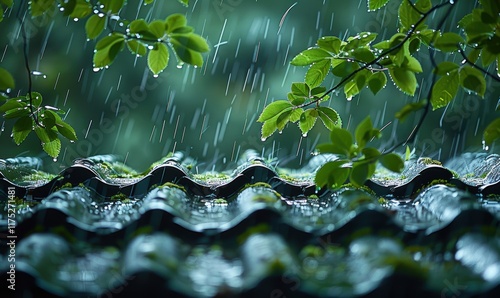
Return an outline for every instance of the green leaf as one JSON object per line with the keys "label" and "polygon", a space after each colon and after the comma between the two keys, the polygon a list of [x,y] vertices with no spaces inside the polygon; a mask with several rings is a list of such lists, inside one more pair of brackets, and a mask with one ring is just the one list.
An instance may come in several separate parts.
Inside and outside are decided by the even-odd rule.
{"label": "green leaf", "polygon": [[465,27],[465,31],[467,36],[467,42],[468,44],[479,43],[483,41],[484,40],[488,39],[494,35],[494,29],[488,24],[486,24],[481,21],[474,21],[470,23]]}
{"label": "green leaf", "polygon": [[421,73],[423,70],[419,61],[415,58],[411,56],[406,56],[404,61],[402,65],[402,67],[413,72],[417,73]]}
{"label": "green leaf", "polygon": [[368,0],[368,9],[372,11],[377,10],[385,6],[389,1],[390,0]]}
{"label": "green leaf", "polygon": [[459,67],[460,66],[455,63],[447,61],[446,61],[439,63],[437,66],[434,70],[435,73],[442,76],[450,73],[457,70]]}
{"label": "green leaf", "polygon": [[20,145],[26,138],[31,132],[33,129],[33,120],[32,118],[28,116],[24,116],[24,117],[19,118],[15,123],[12,130],[14,142],[18,145]]}
{"label": "green leaf", "polygon": [[271,135],[278,129],[277,124],[277,119],[278,115],[276,115],[276,116],[264,122],[261,129],[261,137],[263,141],[268,137]]}
{"label": "green leaf", "polygon": [[375,148],[369,147],[365,148],[362,149],[363,156],[364,154],[365,159],[374,159],[380,156],[381,155],[380,151]]}
{"label": "green leaf", "polygon": [[369,164],[367,163],[357,163],[353,165],[349,178],[350,181],[354,186],[359,187],[363,186],[366,181],[369,177],[369,171],[370,173]]}
{"label": "green leaf", "polygon": [[302,114],[299,121],[299,128],[301,129],[303,136],[307,135],[307,134],[314,126],[316,122],[318,115],[318,111],[315,109],[306,109]]}
{"label": "green leaf", "polygon": [[483,136],[484,144],[487,146],[491,146],[495,140],[497,140],[500,136],[500,118],[497,118],[490,123],[485,130]]}
{"label": "green leaf", "polygon": [[78,19],[86,17],[92,13],[92,5],[88,2],[85,0],[76,0],[76,3],[72,10],[71,14],[69,15],[71,18]]}
{"label": "green leaf", "polygon": [[147,5],[152,3],[156,0],[144,0],[144,4]]}
{"label": "green leaf", "polygon": [[358,63],[354,62],[347,61],[343,60],[345,61],[341,61],[341,63],[335,65],[334,66],[332,62],[332,73],[336,76],[341,77],[345,77],[349,75],[356,70],[360,68],[359,67]]}
{"label": "green leaf", "polygon": [[379,159],[380,163],[386,168],[391,171],[395,172],[400,173],[403,171],[404,167],[404,162],[402,158],[397,154],[393,153],[388,153],[390,154],[382,155]]}
{"label": "green leaf", "polygon": [[5,120],[6,119],[11,119],[18,118],[29,115],[30,113],[30,109],[26,106],[25,106],[22,108],[11,109],[5,112],[3,116]]}
{"label": "green leaf", "polygon": [[437,80],[432,89],[431,103],[433,107],[433,111],[439,108],[444,107],[454,99],[457,93],[459,85],[459,75],[457,70],[455,69],[444,75],[444,76]]}
{"label": "green leaf", "polygon": [[373,61],[375,60],[375,56],[371,50],[367,47],[359,47],[361,48],[357,48],[352,51],[352,54],[354,58],[360,61],[368,63]]}
{"label": "green leaf", "polygon": [[[276,125],[278,130],[281,131],[283,130],[286,125],[290,121],[290,117],[293,111],[293,108],[290,107],[282,111],[276,118]],[[267,120],[270,121],[272,120]]]}
{"label": "green leaf", "polygon": [[13,89],[15,86],[14,78],[12,76],[8,71],[3,68],[0,68],[0,90],[5,91],[10,90],[8,89]]}
{"label": "green leaf", "polygon": [[157,76],[160,73],[167,67],[169,60],[169,54],[167,46],[164,44],[159,42],[155,44],[153,49],[149,52],[147,61],[149,69],[153,72],[153,74]]}
{"label": "green leaf", "polygon": [[55,126],[56,122],[56,116],[59,117],[58,115],[53,112],[49,110],[46,110],[41,116],[40,118],[45,128],[46,129],[50,129]]}
{"label": "green leaf", "polygon": [[26,107],[26,103],[21,101],[21,99],[19,98],[14,98],[7,100],[4,104],[0,106],[0,112],[2,112],[6,113],[7,111],[14,110],[22,109],[22,108]]}
{"label": "green leaf", "polygon": [[479,70],[468,65],[467,65],[459,70],[460,83],[463,88],[469,91],[474,92],[483,97],[485,93],[486,89],[486,81],[482,72]]}
{"label": "green leaf", "polygon": [[178,2],[179,2],[185,6],[188,6],[189,2],[189,0],[178,0]]}
{"label": "green leaf", "polygon": [[318,107],[318,113],[320,118],[327,129],[332,130],[335,128],[337,128],[341,127],[342,123],[341,119],[337,112],[333,109],[329,107]]}
{"label": "green leaf", "polygon": [[124,5],[125,0],[100,0],[100,3],[104,5],[103,10],[103,11],[107,12],[109,11],[114,14],[118,13],[122,8]]}
{"label": "green leaf", "polygon": [[360,71],[350,80],[346,83],[344,87],[344,91],[345,95],[348,100],[351,100],[353,96],[357,95],[364,88],[366,84],[366,79],[367,75],[371,75],[371,72],[365,69]]}
{"label": "green leaf", "polygon": [[209,51],[209,47],[205,39],[198,35],[193,33],[189,33],[191,34],[171,34],[171,38],[177,40],[178,44],[182,46],[197,52],[205,52]]}
{"label": "green leaf", "polygon": [[423,108],[424,108],[427,103],[427,101],[425,100],[421,100],[421,101],[414,103],[410,103],[406,105],[400,110],[395,114],[395,117],[402,122],[406,119],[409,114],[417,111]]}
{"label": "green leaf", "polygon": [[359,148],[364,148],[367,142],[368,143],[373,137],[378,137],[380,133],[378,129],[374,129],[371,120],[370,116],[368,116],[356,127],[355,134],[355,138]]}
{"label": "green leaf", "polygon": [[292,59],[291,64],[295,66],[306,66],[322,60],[325,59],[333,57],[326,51],[322,49],[318,48],[309,48],[300,53]]}
{"label": "green leaf", "polygon": [[60,139],[56,138],[55,140],[45,143],[42,144],[42,147],[45,152],[50,156],[54,158],[56,158],[59,156],[61,148],[61,143]]}
{"label": "green leaf", "polygon": [[377,33],[367,32],[362,32],[356,35],[357,36],[350,37],[347,39],[347,43],[344,47],[343,50],[347,52],[348,51],[362,47],[368,45],[374,40],[375,40],[378,34]]}
{"label": "green leaf", "polygon": [[167,33],[171,33],[177,29],[183,27],[185,27],[187,23],[186,17],[184,15],[180,14],[173,14],[169,16],[168,16],[165,21],[165,29]]}
{"label": "green leaf", "polygon": [[[425,13],[431,9],[432,5],[431,0],[422,0],[412,1],[417,9],[416,11],[409,2],[405,0],[401,2],[399,9],[399,13],[398,13],[401,26],[402,26],[403,30],[410,30],[419,20],[422,16],[419,12]],[[414,29],[418,30],[425,27],[421,24],[419,27]]]}
{"label": "green leaf", "polygon": [[105,27],[107,19],[106,17],[100,17],[97,15],[92,15],[87,21],[85,25],[86,34],[89,39],[94,39],[98,37],[101,34]]}
{"label": "green leaf", "polygon": [[350,170],[350,166],[349,161],[343,160],[337,160],[326,163],[317,170],[315,177],[315,184],[320,187],[326,187],[334,189],[341,187],[346,181],[349,176]]}
{"label": "green leaf", "polygon": [[30,0],[30,5],[31,15],[34,17],[40,16],[42,15],[55,4],[55,0],[32,0],[31,2]]}
{"label": "green leaf", "polygon": [[298,106],[302,104],[306,101],[306,97],[294,95],[292,92],[289,92],[287,95],[288,100],[293,104],[293,105]]}
{"label": "green leaf", "polygon": [[149,32],[149,27],[147,23],[144,19],[138,19],[136,20],[135,20],[130,23],[128,28],[129,28],[130,33],[135,34],[143,34],[144,32],[148,32],[152,37],[153,35],[153,34]]}
{"label": "green leaf", "polygon": [[400,67],[389,68],[389,72],[392,80],[396,85],[399,89],[405,93],[413,96],[416,90],[417,86],[417,82],[415,74],[411,71]]}
{"label": "green leaf", "polygon": [[154,35],[156,39],[162,39],[165,34],[165,25],[163,21],[159,20],[154,20],[148,25],[149,31],[150,32]]}
{"label": "green leaf", "polygon": [[318,38],[317,44],[320,48],[333,53],[338,54],[340,51],[340,47],[342,42],[338,37],[332,36],[324,36],[319,39]]}
{"label": "green leaf", "polygon": [[[480,54],[482,65],[485,67],[487,67],[495,61],[497,57],[498,53],[495,53],[490,50],[490,48],[489,43],[488,42],[488,46],[482,49],[481,50],[481,56]],[[499,40],[499,44],[495,45],[494,47],[496,51],[500,50],[500,49],[496,49],[496,47],[500,47],[500,37]]]}
{"label": "green leaf", "polygon": [[147,49],[145,45],[137,40],[130,39],[126,41],[127,45],[128,48],[130,52],[139,56],[143,56],[147,53]]}
{"label": "green leaf", "polygon": [[310,93],[310,89],[307,83],[297,82],[296,83],[292,83],[291,90],[292,94],[296,96],[298,96],[309,97]]}
{"label": "green leaf", "polygon": [[259,122],[263,122],[268,120],[276,116],[281,112],[287,108],[293,107],[293,106],[289,101],[285,100],[278,100],[271,103],[267,106],[264,109],[257,121]]}
{"label": "green leaf", "polygon": [[385,74],[382,72],[377,72],[373,74],[369,78],[368,82],[368,86],[371,91],[375,95],[386,86],[387,82],[387,78]]}
{"label": "green leaf", "polygon": [[202,55],[198,52],[185,47],[178,43],[176,39],[171,39],[171,42],[173,46],[175,52],[178,58],[182,61],[191,65],[193,65],[196,67],[201,67],[203,64],[203,59]]}
{"label": "green leaf", "polygon": [[290,115],[289,121],[293,123],[299,121],[301,116],[304,111],[302,108],[293,108],[293,109]]}
{"label": "green leaf", "polygon": [[353,145],[353,141],[351,133],[345,129],[341,128],[333,128],[330,134],[332,149],[331,153],[340,154],[348,156],[350,155],[351,146]]}
{"label": "green leaf", "polygon": [[63,119],[59,118],[56,122],[56,128],[60,134],[71,141],[77,141],[77,138],[76,133],[73,127],[67,123],[61,120]]}
{"label": "green leaf", "polygon": [[460,44],[462,44],[465,42],[463,38],[459,35],[455,33],[451,32],[446,32],[436,39],[434,46],[438,49],[444,52],[451,52],[456,51],[460,48]]}
{"label": "green leaf", "polygon": [[96,46],[96,50],[93,58],[94,68],[101,68],[110,65],[114,60],[119,52],[123,49],[125,42],[124,36],[121,34],[113,34],[103,38],[97,42]]}
{"label": "green leaf", "polygon": [[305,81],[310,88],[313,88],[319,86],[324,80],[328,74],[329,70],[330,70],[331,62],[328,60],[323,60],[315,63],[311,66],[307,72],[305,77]]}

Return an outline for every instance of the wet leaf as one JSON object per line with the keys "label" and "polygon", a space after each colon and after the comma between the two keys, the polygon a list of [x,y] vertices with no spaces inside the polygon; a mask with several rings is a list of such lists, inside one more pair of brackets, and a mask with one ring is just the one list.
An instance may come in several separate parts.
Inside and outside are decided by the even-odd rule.
{"label": "wet leaf", "polygon": [[451,52],[456,51],[460,48],[460,44],[462,44],[465,42],[463,38],[459,35],[455,33],[451,32],[446,32],[436,39],[434,46],[438,49],[444,52]]}
{"label": "wet leaf", "polygon": [[482,72],[479,70],[468,65],[460,69],[459,71],[460,83],[463,88],[472,92],[475,92],[483,98],[486,90],[486,81]]}
{"label": "wet leaf", "polygon": [[156,39],[162,39],[165,34],[165,26],[163,21],[159,20],[154,20],[148,25],[149,31],[150,32],[154,35]]}
{"label": "wet leaf", "polygon": [[455,70],[450,72],[446,75],[437,80],[433,87],[432,91],[431,102],[434,111],[439,108],[444,107],[454,99],[457,93],[459,85],[459,75],[457,70]]}
{"label": "wet leaf", "polygon": [[291,90],[292,94],[296,96],[309,97],[310,93],[310,89],[307,83],[297,82],[296,83],[292,83]]}
{"label": "wet leaf", "polygon": [[459,68],[459,67],[460,66],[455,63],[447,61],[446,61],[439,63],[437,66],[434,70],[435,73],[442,76],[445,75],[446,75]]}
{"label": "wet leaf", "polygon": [[144,34],[142,33],[147,32],[151,35],[153,34],[149,32],[149,27],[147,23],[144,19],[139,19],[132,21],[129,25],[129,29],[130,33],[135,34]]}
{"label": "wet leaf", "polygon": [[378,129],[374,129],[371,120],[370,116],[367,116],[356,128],[355,133],[355,137],[357,144],[360,148],[364,148],[367,142],[368,143],[373,137],[378,137],[380,133]]}
{"label": "wet leaf", "polygon": [[76,0],[76,3],[70,15],[68,15],[72,18],[74,18],[78,19],[86,17],[92,13],[92,5],[88,2],[85,0]]}
{"label": "wet leaf", "polygon": [[485,143],[485,145],[490,146],[492,145],[494,141],[500,138],[500,118],[497,118],[490,123],[485,130],[483,135],[483,139]]}
{"label": "wet leaf", "polygon": [[173,46],[175,52],[178,58],[182,61],[191,65],[193,65],[197,67],[201,67],[203,64],[203,59],[202,55],[198,52],[185,47],[181,45],[174,39],[172,39],[171,42]]}
{"label": "wet leaf", "polygon": [[300,117],[299,124],[299,128],[301,129],[302,133],[303,134],[307,134],[314,126],[316,122],[318,115],[318,111],[315,109],[309,109],[304,111]]}
{"label": "wet leaf", "polygon": [[337,112],[333,109],[329,107],[319,107],[318,109],[318,113],[320,118],[327,129],[332,130],[337,127],[341,127],[342,123],[341,119]]}
{"label": "wet leaf", "polygon": [[209,51],[209,47],[205,39],[198,35],[193,33],[189,33],[191,34],[173,34],[172,33],[171,38],[176,40],[179,44],[189,49],[193,50],[197,52],[205,52]]}
{"label": "wet leaf", "polygon": [[366,181],[369,177],[369,164],[367,163],[357,163],[353,165],[349,178],[350,181],[354,186],[359,187],[363,186]]}
{"label": "wet leaf", "polygon": [[379,159],[379,160],[382,165],[383,166],[389,170],[393,172],[401,173],[403,171],[404,167],[404,162],[402,158],[397,154],[393,153],[388,153],[390,154],[382,155]]}
{"label": "wet leaf", "polygon": [[371,10],[377,10],[385,6],[389,1],[390,0],[368,0],[368,9]]}
{"label": "wet leaf", "polygon": [[148,57],[147,61],[149,69],[153,72],[154,75],[158,75],[160,73],[167,67],[169,60],[169,54],[168,49],[166,45],[160,42],[156,43],[153,49],[149,51]]}
{"label": "wet leaf", "polygon": [[189,0],[178,0],[179,2],[185,6],[188,6],[189,2]]}
{"label": "wet leaf", "polygon": [[291,64],[297,66],[306,66],[319,61],[333,57],[328,53],[328,52],[322,49],[318,48],[309,48],[300,53],[292,59]]}
{"label": "wet leaf", "polygon": [[93,58],[94,67],[101,68],[110,65],[114,60],[119,52],[123,49],[125,42],[124,36],[121,34],[113,34],[103,38],[97,42],[96,47],[96,51]]}
{"label": "wet leaf", "polygon": [[377,72],[373,74],[369,78],[368,82],[368,86],[371,91],[375,95],[386,86],[387,82],[387,78],[385,74],[382,72]]}
{"label": "wet leaf", "polygon": [[332,63],[332,73],[336,76],[341,77],[345,77],[349,75],[356,70],[360,68],[359,67],[358,63],[343,60],[338,64],[334,66]]}
{"label": "wet leaf", "polygon": [[165,29],[167,33],[171,33],[175,30],[182,27],[186,26],[187,22],[186,18],[184,15],[180,14],[173,14],[169,16],[168,16],[165,21]]}
{"label": "wet leaf", "polygon": [[127,46],[130,52],[137,55],[142,56],[144,56],[147,52],[147,50],[146,46],[142,43],[136,40],[130,39],[131,40],[127,40]]}
{"label": "wet leaf", "polygon": [[325,36],[318,39],[317,44],[319,47],[327,51],[337,54],[340,52],[341,41],[338,37],[332,36]]}
{"label": "wet leaf", "polygon": [[281,112],[287,108],[293,107],[293,106],[289,101],[285,100],[279,100],[271,103],[267,106],[264,109],[257,121],[259,122],[263,122],[268,120],[276,116]]}
{"label": "wet leaf", "polygon": [[100,17],[97,15],[91,15],[93,16],[89,17],[85,25],[86,34],[89,39],[94,39],[98,37],[101,34],[105,27],[107,18],[105,17]]}
{"label": "wet leaf", "polygon": [[341,187],[346,181],[349,176],[350,170],[349,161],[343,160],[337,160],[326,163],[317,170],[315,177],[315,184],[320,187],[326,187],[334,189]]}
{"label": "wet leaf", "polygon": [[409,95],[413,96],[416,90],[417,86],[417,82],[415,74],[411,71],[400,67],[389,68],[389,72],[392,80],[400,90]]}
{"label": "wet leaf", "polygon": [[4,104],[0,106],[0,112],[4,112],[5,113],[8,111],[12,110],[16,110],[26,107],[26,103],[19,100],[21,98],[14,98],[7,100]]}
{"label": "wet leaf", "polygon": [[45,128],[46,129],[50,129],[55,126],[56,122],[56,120],[55,116],[59,117],[58,115],[53,112],[49,110],[46,110],[42,115],[40,118]]}
{"label": "wet leaf", "polygon": [[378,35],[377,33],[369,32],[362,32],[352,37],[347,38],[347,43],[343,48],[343,50],[347,52],[348,51],[356,49],[365,46],[369,45],[373,40],[375,40]]}
{"label": "wet leaf", "polygon": [[15,123],[12,130],[14,142],[18,145],[20,145],[32,131],[33,124],[33,120],[32,118],[28,116],[24,116],[24,117],[19,118]]}
{"label": "wet leaf", "polygon": [[55,158],[59,155],[61,147],[61,143],[57,135],[57,130],[55,130],[55,128],[50,129],[46,129],[38,126],[36,127],[35,128],[35,132],[42,143],[43,150],[50,156],[54,158]]}
{"label": "wet leaf", "polygon": [[57,122],[56,123],[56,127],[59,133],[65,137],[66,138],[72,141],[77,141],[77,138],[76,133],[73,127],[67,123],[63,121],[59,118]]}
{"label": "wet leaf", "polygon": [[13,0],[0,0],[0,3],[8,7],[11,7],[13,4]]}
{"label": "wet leaf", "polygon": [[[404,30],[408,30],[412,28],[419,20],[422,16],[419,12],[425,13],[431,9],[432,5],[431,0],[419,0],[417,1],[412,1],[417,9],[417,10],[407,1],[402,1],[399,9],[398,14],[401,26]],[[414,29],[418,30],[426,26],[422,24],[418,27]]]}
{"label": "wet leaf", "polygon": [[350,154],[351,146],[353,145],[353,141],[351,133],[345,129],[341,128],[333,128],[330,134],[331,143],[332,147],[330,149],[332,150],[331,153],[340,154],[347,156],[351,155]]}
{"label": "wet leaf", "polygon": [[328,74],[330,69],[331,63],[329,60],[323,60],[315,63],[309,68],[307,72],[305,77],[305,81],[310,88],[313,88],[319,86],[325,79]]}
{"label": "wet leaf", "polygon": [[122,8],[124,4],[125,0],[100,0],[100,3],[104,5],[104,9],[102,9],[106,12],[110,11],[110,12],[115,14],[119,12]]}
{"label": "wet leaf", "polygon": [[375,56],[371,50],[367,47],[359,47],[361,48],[354,49],[352,53],[353,57],[358,60],[366,63],[371,62],[375,60]]}

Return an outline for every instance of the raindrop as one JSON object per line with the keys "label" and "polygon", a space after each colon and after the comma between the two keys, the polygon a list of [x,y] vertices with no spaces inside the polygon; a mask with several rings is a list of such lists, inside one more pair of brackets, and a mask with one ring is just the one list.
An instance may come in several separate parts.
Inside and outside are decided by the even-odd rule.
{"label": "raindrop", "polygon": [[64,7],[60,7],[59,9],[62,13],[65,9]]}
{"label": "raindrop", "polygon": [[262,136],[261,141],[265,142],[267,138],[263,137]]}
{"label": "raindrop", "polygon": [[76,22],[80,19],[77,18],[72,19]]}
{"label": "raindrop", "polygon": [[302,134],[302,137],[306,138],[307,137],[307,133],[303,133],[305,134]]}
{"label": "raindrop", "polygon": [[485,140],[482,141],[483,149],[484,150],[488,151],[489,150],[489,146],[486,145]]}
{"label": "raindrop", "polygon": [[34,71],[31,72],[32,75],[37,76],[43,76],[41,77],[46,78],[46,75],[39,71],[34,70]]}
{"label": "raindrop", "polygon": [[347,101],[351,101],[352,100],[352,96],[348,96],[350,97],[347,97]]}
{"label": "raindrop", "polygon": [[94,72],[98,72],[100,69],[101,68],[95,67],[93,69]]}
{"label": "raindrop", "polygon": [[153,76],[154,78],[158,78],[159,75],[158,74],[154,74]]}
{"label": "raindrop", "polygon": [[57,162],[57,158],[53,158],[53,162]]}

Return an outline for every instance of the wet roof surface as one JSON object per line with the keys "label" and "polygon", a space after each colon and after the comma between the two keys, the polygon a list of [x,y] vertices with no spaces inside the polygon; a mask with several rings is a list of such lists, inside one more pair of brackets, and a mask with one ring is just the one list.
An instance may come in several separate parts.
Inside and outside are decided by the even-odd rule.
{"label": "wet roof surface", "polygon": [[[429,296],[442,297],[497,296],[500,292],[500,239],[499,230],[500,208],[500,155],[469,152],[444,164],[425,158],[407,161],[403,174],[389,173],[380,168],[362,190],[347,186],[335,191],[317,190],[312,182],[316,167],[330,157],[318,156],[300,170],[281,169],[255,156],[249,156],[230,171],[196,174],[192,162],[179,156],[167,157],[141,174],[118,162],[111,156],[97,156],[77,161],[57,175],[44,173],[39,159],[20,158],[0,160],[0,233],[4,235],[0,249],[1,293],[13,294],[8,288],[9,246],[5,243],[15,238],[15,261],[16,295],[71,297],[136,297],[152,294],[194,297],[304,297],[342,296],[377,297]],[[15,214],[16,226],[8,222],[10,213]]]}

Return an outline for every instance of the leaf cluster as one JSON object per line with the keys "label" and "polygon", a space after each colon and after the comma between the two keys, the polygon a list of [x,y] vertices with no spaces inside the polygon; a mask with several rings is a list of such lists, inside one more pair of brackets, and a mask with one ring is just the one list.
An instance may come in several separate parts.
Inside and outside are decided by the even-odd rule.
{"label": "leaf cluster", "polygon": [[317,87],[313,88],[307,83],[292,83],[291,92],[288,93],[287,100],[278,100],[273,102],[266,107],[258,118],[257,122],[263,122],[262,131],[261,131],[263,139],[267,138],[277,130],[281,133],[282,131],[289,122],[297,123],[304,137],[314,126],[318,118],[322,121],[326,128],[330,130],[341,125],[341,120],[339,115],[333,108],[316,105],[315,107],[303,110],[303,104],[321,99],[323,101],[329,99],[325,93],[326,89],[323,87]]}
{"label": "leaf cluster", "polygon": [[318,169],[315,178],[315,183],[318,187],[339,188],[348,181],[358,187],[362,186],[366,180],[373,176],[378,162],[390,171],[401,172],[404,168],[404,161],[397,153],[381,153],[377,148],[366,146],[374,139],[381,138],[381,133],[379,129],[373,127],[370,117],[368,115],[356,128],[354,136],[347,130],[342,128],[335,128],[331,130],[330,137],[330,143],[321,144],[317,146],[317,150],[321,153],[336,154],[339,158],[335,160],[327,162]]}
{"label": "leaf cluster", "polygon": [[33,130],[41,142],[43,150],[54,159],[59,155],[61,148],[60,134],[71,141],[76,141],[77,137],[74,129],[59,116],[66,113],[58,108],[50,106],[42,106],[42,95],[37,92],[31,92],[31,94],[8,99],[0,106],[0,110],[3,114],[4,119],[17,119],[13,126],[12,135],[14,141],[17,145],[21,144]]}

